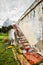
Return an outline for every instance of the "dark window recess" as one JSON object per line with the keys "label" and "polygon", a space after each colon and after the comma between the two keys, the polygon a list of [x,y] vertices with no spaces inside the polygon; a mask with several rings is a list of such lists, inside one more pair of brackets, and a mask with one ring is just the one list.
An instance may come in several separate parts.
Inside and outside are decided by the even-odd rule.
{"label": "dark window recess", "polygon": [[42,8],[42,14],[43,12],[43,6]]}
{"label": "dark window recess", "polygon": [[33,17],[35,17],[35,9],[33,12]]}
{"label": "dark window recess", "polygon": [[30,18],[32,18],[32,13],[30,13]]}

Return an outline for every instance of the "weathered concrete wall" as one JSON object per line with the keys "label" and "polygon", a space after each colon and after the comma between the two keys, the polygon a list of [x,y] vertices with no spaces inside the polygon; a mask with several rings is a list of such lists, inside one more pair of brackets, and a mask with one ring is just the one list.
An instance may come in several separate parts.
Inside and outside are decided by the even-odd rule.
{"label": "weathered concrete wall", "polygon": [[35,9],[28,14],[25,18],[20,21],[19,26],[25,36],[29,42],[31,46],[36,44],[42,37],[42,20],[39,18],[42,18],[43,14],[42,16],[42,4],[39,4]]}

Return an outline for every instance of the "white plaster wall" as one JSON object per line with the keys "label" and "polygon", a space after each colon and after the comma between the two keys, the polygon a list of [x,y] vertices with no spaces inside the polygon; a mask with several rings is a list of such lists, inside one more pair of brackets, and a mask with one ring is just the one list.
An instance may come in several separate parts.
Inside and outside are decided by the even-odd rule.
{"label": "white plaster wall", "polygon": [[24,23],[19,26],[25,36],[29,42],[31,46],[35,44],[33,43],[36,43],[37,39],[35,37],[33,29],[31,25],[31,23]]}
{"label": "white plaster wall", "polygon": [[32,46],[36,44],[39,40],[41,36],[42,30],[41,24],[39,20],[39,13],[41,13],[40,15],[43,13],[41,12],[40,12],[39,8],[40,10],[39,6],[34,10],[36,10],[35,17],[32,19],[29,18],[29,13],[21,22],[20,20],[19,26],[21,30],[29,42],[30,45]]}

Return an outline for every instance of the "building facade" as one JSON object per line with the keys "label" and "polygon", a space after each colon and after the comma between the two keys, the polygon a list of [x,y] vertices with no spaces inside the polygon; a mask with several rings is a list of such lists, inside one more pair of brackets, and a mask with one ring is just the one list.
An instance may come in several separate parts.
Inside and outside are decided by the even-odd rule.
{"label": "building facade", "polygon": [[25,12],[17,22],[18,25],[25,36],[29,42],[30,45],[32,46],[39,42],[39,40],[43,40],[43,34],[42,30],[43,26],[43,2],[40,0],[35,0],[35,2],[29,7],[31,8],[28,8],[26,12]]}

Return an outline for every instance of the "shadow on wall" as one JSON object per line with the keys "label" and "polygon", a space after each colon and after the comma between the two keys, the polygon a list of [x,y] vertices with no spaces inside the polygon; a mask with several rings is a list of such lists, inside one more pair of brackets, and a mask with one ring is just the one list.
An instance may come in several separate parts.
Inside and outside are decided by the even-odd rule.
{"label": "shadow on wall", "polygon": [[39,40],[39,42],[37,42],[36,47],[37,47],[42,50],[43,50],[43,40]]}

